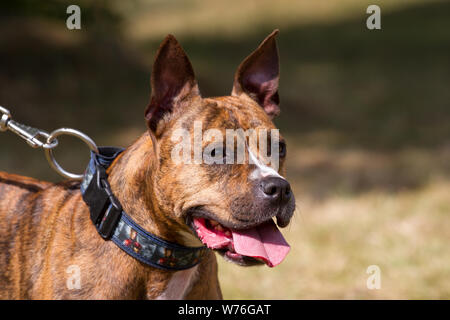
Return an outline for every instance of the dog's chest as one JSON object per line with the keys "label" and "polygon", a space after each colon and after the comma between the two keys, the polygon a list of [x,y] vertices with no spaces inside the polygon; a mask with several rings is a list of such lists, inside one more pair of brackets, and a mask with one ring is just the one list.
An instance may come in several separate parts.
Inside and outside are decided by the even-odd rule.
{"label": "dog's chest", "polygon": [[191,289],[198,276],[198,266],[185,270],[176,272],[173,274],[164,290],[156,299],[159,300],[175,300],[184,299]]}

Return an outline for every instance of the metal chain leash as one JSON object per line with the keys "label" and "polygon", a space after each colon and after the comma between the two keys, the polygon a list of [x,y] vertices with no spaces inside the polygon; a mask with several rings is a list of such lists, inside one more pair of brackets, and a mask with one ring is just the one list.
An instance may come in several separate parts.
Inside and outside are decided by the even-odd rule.
{"label": "metal chain leash", "polygon": [[98,154],[98,148],[94,141],[87,135],[77,130],[68,128],[61,128],[49,133],[45,131],[25,125],[13,120],[10,111],[0,105],[0,132],[4,132],[8,130],[16,134],[27,142],[32,148],[42,148],[50,165],[57,173],[66,178],[73,179],[82,179],[84,174],[77,174],[71,173],[63,169],[56,160],[53,153],[53,149],[58,146],[58,142],[57,137],[63,135],[67,135],[79,138],[81,140],[94,152]]}

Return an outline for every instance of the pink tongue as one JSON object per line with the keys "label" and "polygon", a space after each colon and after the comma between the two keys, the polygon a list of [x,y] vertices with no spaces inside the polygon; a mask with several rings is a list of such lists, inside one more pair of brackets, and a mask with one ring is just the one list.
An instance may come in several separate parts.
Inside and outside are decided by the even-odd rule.
{"label": "pink tongue", "polygon": [[262,225],[250,229],[242,230],[232,230],[234,248],[237,254],[263,259],[269,267],[273,267],[281,263],[289,252],[290,247],[272,220]]}
{"label": "pink tongue", "polygon": [[202,241],[211,249],[220,249],[229,246],[232,242],[231,237],[227,237],[224,233],[208,229],[205,225],[205,219],[201,218],[197,219],[194,219],[194,223],[197,229],[197,233]]}

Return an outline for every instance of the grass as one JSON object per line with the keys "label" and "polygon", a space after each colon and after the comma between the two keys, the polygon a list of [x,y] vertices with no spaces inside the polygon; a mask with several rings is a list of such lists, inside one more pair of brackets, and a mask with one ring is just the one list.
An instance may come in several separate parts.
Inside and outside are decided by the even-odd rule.
{"label": "grass", "polygon": [[[0,105],[10,108],[16,120],[50,131],[60,127],[72,127],[88,133],[99,145],[128,145],[144,130],[143,111],[149,100],[149,74],[156,49],[167,33],[175,34],[191,58],[203,96],[229,95],[235,69],[269,32],[276,28],[280,29],[278,40],[281,62],[280,96],[282,112],[276,123],[288,140],[288,177],[295,191],[298,208],[294,222],[283,232],[293,248],[286,261],[274,269],[258,268],[245,269],[226,263],[219,257],[221,282],[225,298],[272,298],[276,299],[347,298],[450,298],[450,254],[447,248],[450,221],[450,201],[448,195],[450,184],[450,116],[449,107],[450,59],[450,3],[443,1],[377,1],[382,11],[382,31],[368,31],[365,26],[366,10],[371,1],[350,0],[316,1],[261,0],[241,1],[158,0],[140,1],[80,2],[84,18],[81,31],[68,31],[65,26],[65,1],[52,0],[34,10],[31,0],[0,3]],[[52,181],[61,180],[48,166],[42,152],[30,148],[21,140],[9,133],[0,133],[0,169]],[[87,151],[83,145],[70,138],[62,140],[56,152],[58,160],[73,171],[82,172],[87,160]],[[367,290],[368,265],[378,265],[381,269],[381,290]]]}

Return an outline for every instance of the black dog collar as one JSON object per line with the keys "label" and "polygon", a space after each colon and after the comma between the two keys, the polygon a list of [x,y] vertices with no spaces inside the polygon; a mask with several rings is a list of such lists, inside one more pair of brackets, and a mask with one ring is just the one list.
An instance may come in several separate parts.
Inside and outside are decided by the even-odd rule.
{"label": "black dog collar", "polygon": [[101,237],[106,240],[111,240],[120,248],[133,257],[142,262],[153,267],[169,270],[181,270],[190,268],[198,264],[201,258],[206,253],[206,247],[187,247],[169,242],[147,232],[138,225],[124,212],[120,203],[112,192],[109,184],[107,178],[106,170],[114,160],[124,149],[111,147],[99,147],[99,155],[91,151],[91,158],[80,187],[83,199],[89,207],[91,219]]}

